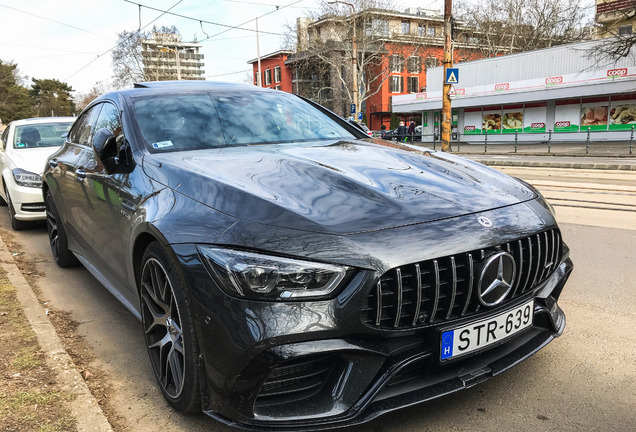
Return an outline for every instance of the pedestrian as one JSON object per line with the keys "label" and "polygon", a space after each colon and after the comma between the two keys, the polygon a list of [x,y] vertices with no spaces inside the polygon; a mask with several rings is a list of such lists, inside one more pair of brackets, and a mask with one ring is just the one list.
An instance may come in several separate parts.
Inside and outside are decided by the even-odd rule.
{"label": "pedestrian", "polygon": [[413,141],[415,132],[415,124],[413,120],[411,120],[408,129],[408,136],[410,141]]}
{"label": "pedestrian", "polygon": [[397,140],[400,142],[404,142],[406,138],[407,132],[404,121],[400,121],[399,126],[397,129]]}

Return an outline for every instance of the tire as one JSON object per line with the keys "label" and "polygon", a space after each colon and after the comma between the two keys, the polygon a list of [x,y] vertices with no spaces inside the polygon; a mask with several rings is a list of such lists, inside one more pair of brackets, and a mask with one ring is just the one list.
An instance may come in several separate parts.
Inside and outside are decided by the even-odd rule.
{"label": "tire", "polygon": [[74,266],[80,264],[76,257],[68,248],[67,236],[51,194],[48,190],[45,198],[46,214],[46,222],[49,241],[53,258],[57,265],[64,268]]}
{"label": "tire", "polygon": [[15,210],[8,191],[5,186],[6,201],[7,205],[9,214],[10,223],[13,230],[18,231],[24,230],[31,227],[31,222],[27,221],[18,220],[16,217]]}
{"label": "tire", "polygon": [[201,412],[201,397],[199,383],[199,371],[197,367],[197,359],[199,355],[198,342],[192,319],[192,313],[183,288],[184,284],[173,263],[163,248],[155,241],[148,246],[142,259],[141,273],[139,279],[141,314],[146,344],[155,377],[166,400],[174,410],[184,413]]}

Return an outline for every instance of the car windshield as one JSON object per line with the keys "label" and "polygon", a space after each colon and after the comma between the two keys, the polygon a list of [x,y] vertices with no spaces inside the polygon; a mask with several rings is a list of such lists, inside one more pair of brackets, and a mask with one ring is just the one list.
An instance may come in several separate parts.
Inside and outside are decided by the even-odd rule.
{"label": "car windshield", "polygon": [[263,92],[262,91],[224,92],[146,96],[133,99],[134,109],[142,135],[153,151],[172,151],[224,147],[231,146],[346,138],[355,138],[352,134],[326,115],[298,97],[279,91]]}
{"label": "car windshield", "polygon": [[17,149],[40,147],[57,147],[62,145],[66,135],[72,126],[73,122],[57,122],[53,123],[41,123],[16,126],[14,136],[13,147]]}

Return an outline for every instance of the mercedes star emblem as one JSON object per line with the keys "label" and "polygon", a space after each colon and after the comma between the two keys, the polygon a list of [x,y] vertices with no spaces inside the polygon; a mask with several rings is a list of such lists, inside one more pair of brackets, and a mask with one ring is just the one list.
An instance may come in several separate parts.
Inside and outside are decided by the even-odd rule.
{"label": "mercedes star emblem", "polygon": [[479,279],[477,291],[478,297],[482,305],[487,306],[494,306],[502,302],[511,290],[515,280],[516,272],[516,264],[513,256],[507,252],[501,251],[487,258],[483,264],[482,270]]}

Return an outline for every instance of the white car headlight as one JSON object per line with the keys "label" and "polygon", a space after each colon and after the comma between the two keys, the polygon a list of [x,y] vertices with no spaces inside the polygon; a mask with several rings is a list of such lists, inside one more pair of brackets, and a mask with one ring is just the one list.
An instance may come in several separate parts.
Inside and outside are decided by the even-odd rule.
{"label": "white car headlight", "polygon": [[346,267],[271,256],[250,252],[205,246],[196,246],[210,275],[220,287],[230,295],[261,300],[290,300],[327,298],[333,293],[346,276],[348,268]]}
{"label": "white car headlight", "polygon": [[30,172],[20,168],[16,168],[12,170],[12,171],[16,184],[27,187],[40,188],[42,187],[42,179],[40,175]]}

